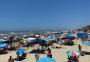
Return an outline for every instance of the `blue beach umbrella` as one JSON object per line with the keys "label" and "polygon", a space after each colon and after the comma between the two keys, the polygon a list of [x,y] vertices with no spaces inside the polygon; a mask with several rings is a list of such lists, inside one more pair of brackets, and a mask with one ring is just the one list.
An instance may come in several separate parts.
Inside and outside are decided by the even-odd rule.
{"label": "blue beach umbrella", "polygon": [[45,57],[44,58],[40,58],[37,62],[55,62],[57,61],[53,58]]}
{"label": "blue beach umbrella", "polygon": [[75,38],[75,37],[72,33],[68,33],[66,36],[66,37],[71,38]]}
{"label": "blue beach umbrella", "polygon": [[25,49],[24,48],[20,48],[22,49],[17,50],[16,54],[20,55],[24,53],[25,53]]}
{"label": "blue beach umbrella", "polygon": [[1,39],[0,38],[0,43],[7,42],[7,40]]}
{"label": "blue beach umbrella", "polygon": [[47,40],[52,40],[50,41],[55,40],[55,37],[53,36],[49,36],[48,35]]}
{"label": "blue beach umbrella", "polygon": [[4,48],[8,47],[8,44],[2,43],[1,45],[0,43],[0,48]]}

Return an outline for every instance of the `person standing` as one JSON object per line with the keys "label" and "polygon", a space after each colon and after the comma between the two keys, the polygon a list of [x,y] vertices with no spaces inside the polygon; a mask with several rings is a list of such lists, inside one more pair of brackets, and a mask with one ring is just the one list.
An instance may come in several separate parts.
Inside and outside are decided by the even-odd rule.
{"label": "person standing", "polygon": [[80,50],[80,54],[82,51],[82,47],[79,43],[78,48],[79,52]]}

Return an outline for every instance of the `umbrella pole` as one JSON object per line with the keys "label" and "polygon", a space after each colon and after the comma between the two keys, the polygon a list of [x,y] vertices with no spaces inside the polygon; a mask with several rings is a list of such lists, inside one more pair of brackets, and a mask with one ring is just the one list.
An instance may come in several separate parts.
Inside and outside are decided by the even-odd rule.
{"label": "umbrella pole", "polygon": [[87,51],[87,44],[86,46],[86,53]]}

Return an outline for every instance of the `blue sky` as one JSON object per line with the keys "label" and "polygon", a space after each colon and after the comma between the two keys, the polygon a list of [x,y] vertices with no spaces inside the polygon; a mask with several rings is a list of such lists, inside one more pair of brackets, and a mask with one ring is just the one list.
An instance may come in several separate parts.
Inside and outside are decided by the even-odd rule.
{"label": "blue sky", "polygon": [[30,30],[45,29],[54,29],[69,28],[79,28],[86,25],[90,25],[90,0],[2,0],[2,1],[0,0],[0,30],[6,31],[11,30]]}

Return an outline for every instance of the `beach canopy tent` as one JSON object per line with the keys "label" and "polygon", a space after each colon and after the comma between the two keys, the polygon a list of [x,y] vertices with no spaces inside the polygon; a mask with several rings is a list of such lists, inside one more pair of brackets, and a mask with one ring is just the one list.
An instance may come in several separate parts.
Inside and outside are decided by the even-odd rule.
{"label": "beach canopy tent", "polygon": [[77,56],[81,55],[79,54],[81,53],[77,50],[70,50],[66,51],[66,52],[69,58],[71,55],[72,57]]}
{"label": "beach canopy tent", "polygon": [[0,46],[0,48],[7,48],[8,46],[9,45],[5,43],[1,43]]}
{"label": "beach canopy tent", "polygon": [[90,33],[87,33],[88,37],[88,40],[90,40]]}
{"label": "beach canopy tent", "polygon": [[4,43],[8,41],[7,40],[1,39],[0,38],[0,43]]}
{"label": "beach canopy tent", "polygon": [[16,51],[17,56],[18,55],[23,55],[21,54],[26,53],[26,50],[24,48],[20,48],[20,49]]}
{"label": "beach canopy tent", "polygon": [[37,62],[55,62],[57,61],[53,58],[45,57],[44,58],[40,58]]}
{"label": "beach canopy tent", "polygon": [[86,52],[87,50],[87,46],[90,46],[90,41],[84,41],[81,43],[86,45]]}
{"label": "beach canopy tent", "polygon": [[84,38],[88,38],[88,34],[85,32],[79,32],[81,33],[77,33],[77,37],[83,39]]}
{"label": "beach canopy tent", "polygon": [[82,44],[89,45],[90,45],[90,41],[83,41]]}

